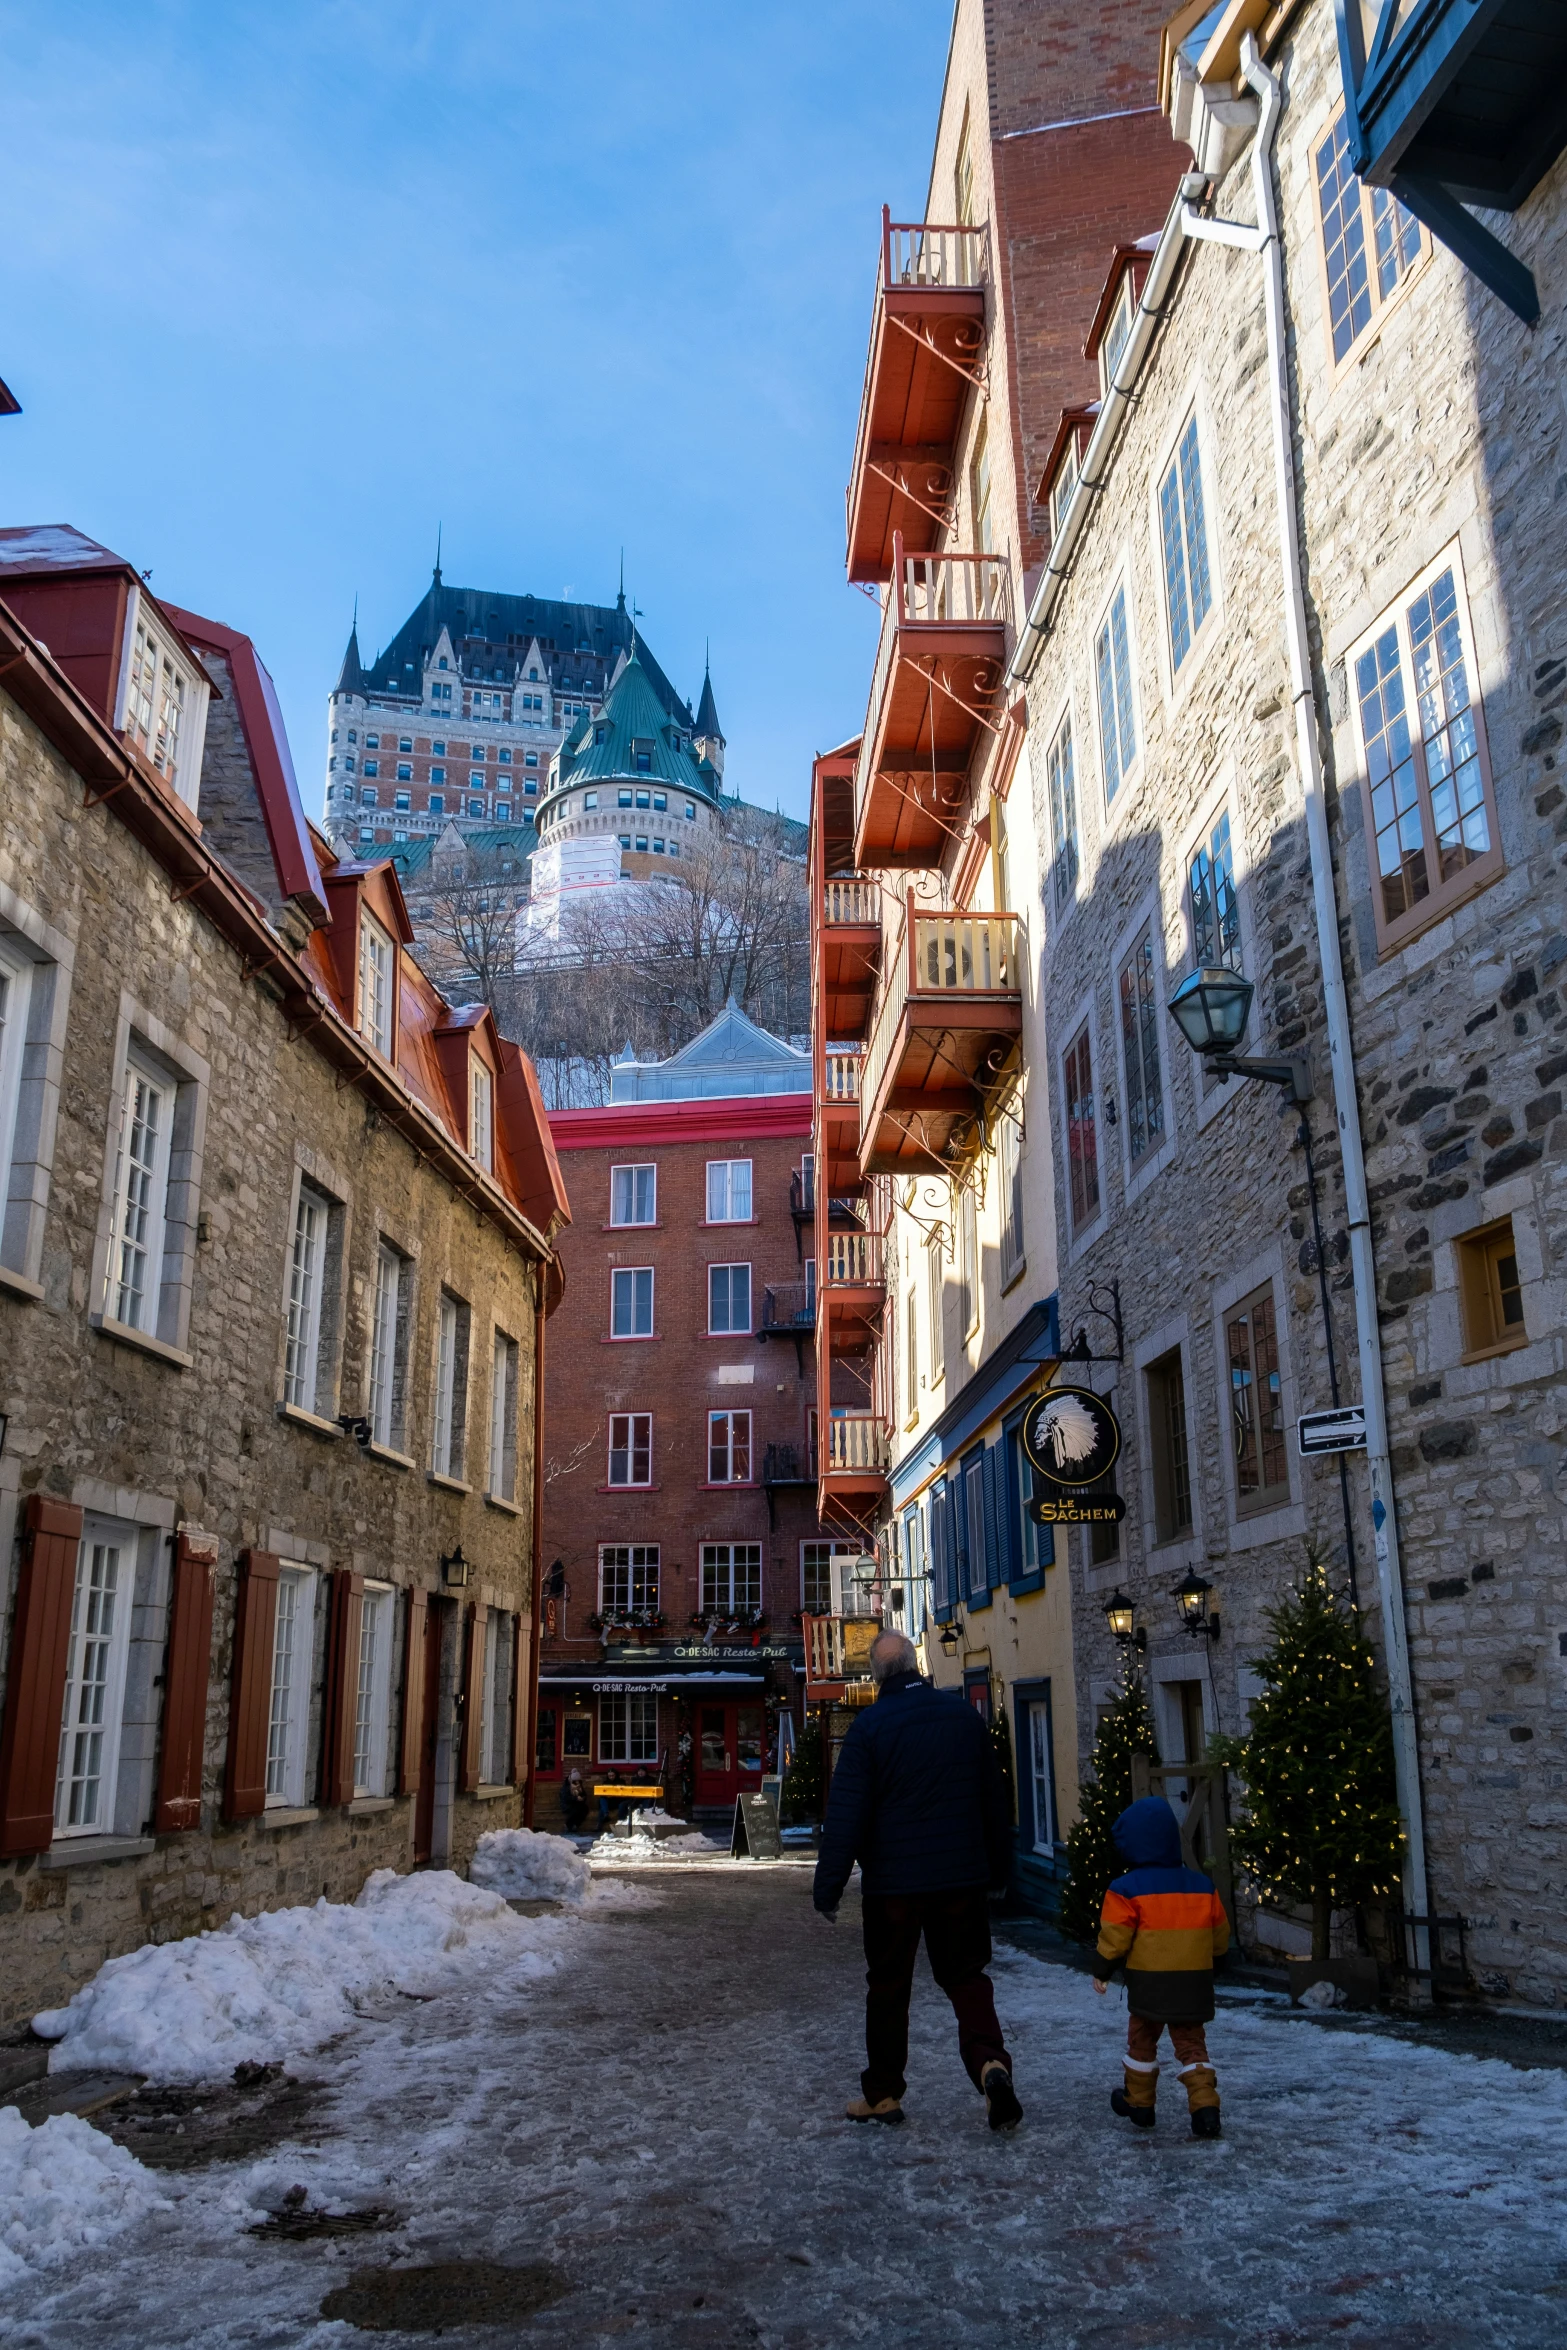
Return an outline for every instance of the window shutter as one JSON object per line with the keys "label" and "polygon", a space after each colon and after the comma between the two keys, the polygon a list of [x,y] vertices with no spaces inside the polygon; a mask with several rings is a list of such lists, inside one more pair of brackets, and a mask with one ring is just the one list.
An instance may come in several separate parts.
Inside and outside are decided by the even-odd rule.
{"label": "window shutter", "polygon": [[512,1698],[512,1730],[510,1768],[510,1783],[519,1787],[525,1785],[527,1716],[532,1697],[531,1687],[524,1685],[524,1673],[529,1651],[524,1642],[524,1620],[520,1611],[513,1619]]}
{"label": "window shutter", "polygon": [[933,1606],[937,1614],[949,1611],[952,1604],[947,1497],[945,1487],[938,1487],[932,1494],[929,1509],[929,1536],[931,1555]]}
{"label": "window shutter", "polygon": [[354,1741],[360,1652],[363,1576],[342,1570],[332,1577],[328,1658],[323,1714],[324,1722],[321,1801],[324,1807],[337,1807],[351,1802],[354,1790]]}
{"label": "window shutter", "polygon": [[459,1787],[469,1793],[481,1783],[481,1738],[483,1715],[483,1695],[482,1684],[488,1607],[479,1603],[468,1611],[468,1635],[463,1681],[463,1712],[460,1758]]}
{"label": "window shutter", "polygon": [[211,1662],[211,1639],[218,1546],[216,1537],[180,1532],[175,1541],[164,1692],[162,1736],[154,1824],[159,1835],[199,1828]]}
{"label": "window shutter", "polygon": [[0,1856],[15,1857],[46,1851],[53,1840],[54,1809],[71,1617],[83,1514],[81,1508],[35,1493],[25,1504],[22,1556],[8,1664],[4,1723],[0,1731]]}
{"label": "window shutter", "polygon": [[988,1445],[983,1456],[982,1496],[984,1527],[984,1580],[987,1591],[993,1591],[1006,1580],[1005,1565],[1001,1555],[1004,1523],[1001,1470],[1004,1454],[1002,1443]]}
{"label": "window shutter", "polygon": [[229,1820],[260,1815],[265,1810],[267,1748],[280,1561],[278,1555],[251,1548],[239,1556],[224,1809]]}
{"label": "window shutter", "polygon": [[423,1589],[413,1588],[406,1595],[402,1715],[398,1783],[399,1795],[413,1794],[419,1790],[424,1703],[425,1659],[428,1595]]}

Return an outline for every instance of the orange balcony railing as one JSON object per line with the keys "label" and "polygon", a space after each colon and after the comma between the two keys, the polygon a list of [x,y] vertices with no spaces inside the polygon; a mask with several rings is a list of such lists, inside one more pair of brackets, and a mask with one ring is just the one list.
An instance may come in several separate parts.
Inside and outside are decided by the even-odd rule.
{"label": "orange balcony railing", "polygon": [[822,918],[816,959],[819,1015],[824,1036],[846,1040],[861,1038],[865,1033],[875,992],[881,950],[881,890],[876,880],[850,876],[827,880],[822,889]]}
{"label": "orange balcony railing", "polygon": [[876,1012],[862,1082],[860,1162],[863,1175],[916,1171],[936,1160],[958,1164],[980,1140],[983,1114],[1015,1077],[1021,1021],[1020,924],[1012,913],[919,912],[911,891],[907,899],[903,931],[888,961],[887,982]]}

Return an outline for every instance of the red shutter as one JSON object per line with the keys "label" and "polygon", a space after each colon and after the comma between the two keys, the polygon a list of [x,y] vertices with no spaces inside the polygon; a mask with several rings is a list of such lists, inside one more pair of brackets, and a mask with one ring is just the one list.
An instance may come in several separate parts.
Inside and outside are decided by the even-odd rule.
{"label": "red shutter", "polygon": [[164,1693],[162,1737],[154,1825],[158,1834],[196,1829],[200,1824],[205,1738],[211,1663],[211,1639],[217,1554],[217,1538],[180,1533],[175,1541]]}
{"label": "red shutter", "polygon": [[398,1792],[405,1796],[419,1791],[424,1704],[425,1657],[428,1595],[423,1589],[410,1589],[406,1594],[405,1643]]}
{"label": "red shutter", "polygon": [[364,1576],[342,1570],[332,1577],[328,1663],[324,1702],[321,1802],[325,1808],[350,1803],[354,1792],[354,1755]]}
{"label": "red shutter", "polygon": [[26,1501],[19,1581],[7,1668],[5,1717],[0,1733],[0,1856],[13,1857],[45,1851],[53,1840],[54,1809],[71,1617],[83,1516],[81,1508],[35,1493]]}
{"label": "red shutter", "polygon": [[510,1769],[511,1784],[521,1787],[525,1782],[527,1749],[524,1743],[528,1728],[527,1715],[531,1692],[524,1686],[524,1671],[529,1649],[524,1639],[522,1616],[520,1612],[513,1617],[512,1702],[513,1718]]}
{"label": "red shutter", "polygon": [[228,1745],[225,1778],[225,1818],[234,1819],[259,1815],[265,1809],[267,1747],[280,1560],[277,1555],[251,1548],[239,1556]]}
{"label": "red shutter", "polygon": [[483,1704],[483,1670],[488,1607],[477,1603],[468,1610],[468,1636],[463,1683],[463,1720],[461,1745],[459,1787],[469,1793],[480,1784]]}

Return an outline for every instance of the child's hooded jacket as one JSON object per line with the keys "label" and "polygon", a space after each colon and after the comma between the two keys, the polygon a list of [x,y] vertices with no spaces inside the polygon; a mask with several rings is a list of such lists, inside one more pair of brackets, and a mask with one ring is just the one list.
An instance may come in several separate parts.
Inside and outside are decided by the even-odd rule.
{"label": "child's hooded jacket", "polygon": [[1130,2011],[1163,2022],[1206,2022],[1214,2016],[1213,1963],[1229,1946],[1229,1925],[1223,1905],[1209,1876],[1182,1865],[1179,1827],[1170,1805],[1160,1797],[1146,1797],[1132,1804],[1114,1823],[1112,1839],[1132,1868],[1112,1882],[1105,1896],[1093,1972],[1104,1981],[1124,1962]]}

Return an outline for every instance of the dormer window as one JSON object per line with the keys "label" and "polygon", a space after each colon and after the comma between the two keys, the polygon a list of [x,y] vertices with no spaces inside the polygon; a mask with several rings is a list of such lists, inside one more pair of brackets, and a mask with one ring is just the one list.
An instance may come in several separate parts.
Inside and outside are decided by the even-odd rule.
{"label": "dormer window", "polygon": [[1050,495],[1050,510],[1053,535],[1058,535],[1079,474],[1076,435],[1070,435]]}
{"label": "dormer window", "polygon": [[1123,274],[1100,343],[1101,386],[1107,394],[1131,330],[1135,309],[1135,290],[1132,270],[1128,268]]}
{"label": "dormer window", "polygon": [[447,657],[439,657],[437,666],[439,670],[444,671],[448,669],[449,664]]}
{"label": "dormer window", "polygon": [[493,1172],[493,1078],[488,1066],[476,1056],[470,1056],[469,1151],[474,1161],[487,1172]]}
{"label": "dormer window", "polygon": [[530,668],[528,673],[529,681],[535,683],[539,681],[539,672],[537,668]]}
{"label": "dormer window", "polygon": [[391,1058],[393,1038],[393,992],[394,948],[390,936],[367,912],[361,912],[359,944],[357,1028],[368,1044],[385,1058]]}
{"label": "dormer window", "polygon": [[199,726],[193,725],[197,681],[191,668],[147,616],[135,620],[127,663],[123,732],[179,795],[193,807],[200,753]]}

